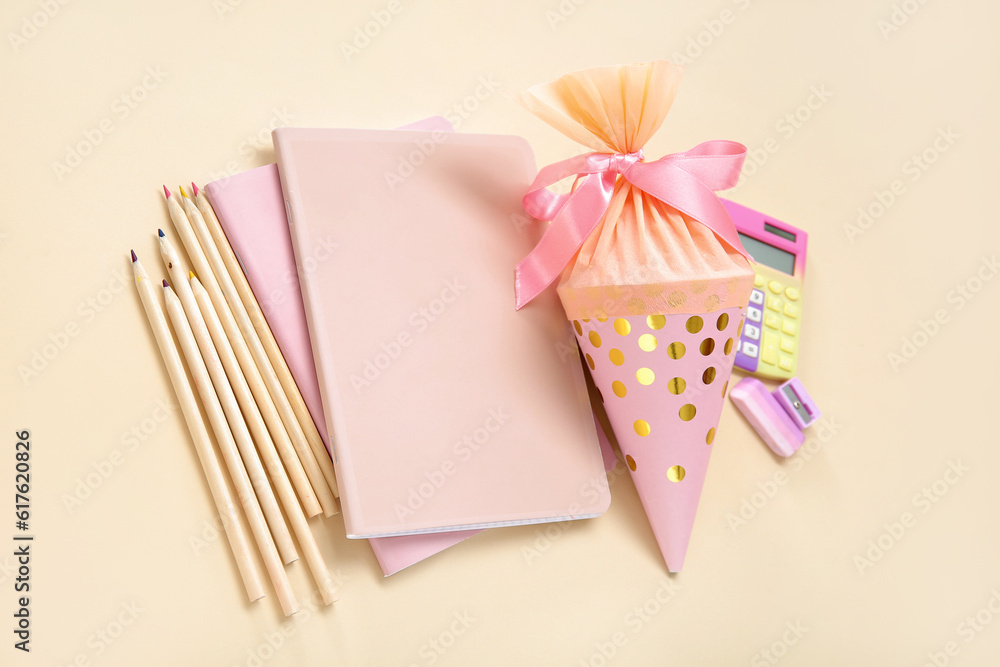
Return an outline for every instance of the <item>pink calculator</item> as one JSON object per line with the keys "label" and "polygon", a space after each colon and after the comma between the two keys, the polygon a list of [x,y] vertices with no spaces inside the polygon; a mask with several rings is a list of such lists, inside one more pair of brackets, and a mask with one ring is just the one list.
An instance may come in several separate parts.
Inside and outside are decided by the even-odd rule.
{"label": "pink calculator", "polygon": [[803,285],[808,235],[804,231],[747,207],[722,199],[724,205],[732,218],[744,247],[755,260],[755,281],[735,358],[735,367],[761,377],[784,380],[796,375],[803,300]]}

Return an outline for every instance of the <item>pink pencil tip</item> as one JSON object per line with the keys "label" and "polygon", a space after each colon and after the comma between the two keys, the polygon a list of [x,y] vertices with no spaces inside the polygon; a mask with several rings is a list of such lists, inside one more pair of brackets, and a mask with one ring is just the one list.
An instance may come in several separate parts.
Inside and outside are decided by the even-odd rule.
{"label": "pink pencil tip", "polygon": [[194,196],[197,197],[199,190],[198,186],[193,182],[191,182],[192,191]]}
{"label": "pink pencil tip", "polygon": [[164,184],[163,187],[163,188],[166,198],[170,199],[171,193]]}

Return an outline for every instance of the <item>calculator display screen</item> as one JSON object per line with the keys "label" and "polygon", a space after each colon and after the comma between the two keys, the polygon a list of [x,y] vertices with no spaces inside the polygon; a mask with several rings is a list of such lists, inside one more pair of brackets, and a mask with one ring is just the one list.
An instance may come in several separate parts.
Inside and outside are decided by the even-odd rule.
{"label": "calculator display screen", "polygon": [[795,254],[794,254],[770,245],[740,232],[739,236],[745,248],[756,261],[789,275],[794,275]]}

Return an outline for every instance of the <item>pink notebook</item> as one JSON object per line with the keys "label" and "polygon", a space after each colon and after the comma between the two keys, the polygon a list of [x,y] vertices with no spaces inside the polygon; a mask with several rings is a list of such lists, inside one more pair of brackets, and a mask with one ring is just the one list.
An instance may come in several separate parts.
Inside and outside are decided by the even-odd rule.
{"label": "pink notebook", "polygon": [[519,228],[520,200],[536,172],[529,146],[518,137],[417,132],[280,128],[273,135],[323,404],[336,467],[348,537],[361,538],[460,530],[594,517],[608,509],[610,494],[581,368],[559,350],[572,335],[554,294],[517,314],[512,306],[511,267],[533,247],[539,227]]}
{"label": "pink notebook", "polygon": [[[301,298],[277,168],[273,163],[207,184],[206,189],[231,244],[239,257],[249,283],[264,310],[270,326],[320,433],[325,442],[329,442]],[[474,530],[370,539],[370,544],[384,575],[389,576],[447,548],[479,532]],[[443,118],[435,116],[406,127],[417,129],[451,131],[451,125]],[[614,452],[602,429],[598,428],[606,469],[610,470],[616,463]]]}
{"label": "pink notebook", "polygon": [[[240,260],[241,264],[324,442],[329,442],[301,297],[276,164],[270,164],[209,183],[205,188],[231,244]],[[462,541],[478,532],[473,530],[375,539],[369,540],[383,574],[388,576]],[[451,126],[443,117],[433,117],[408,127],[432,130],[451,131]]]}

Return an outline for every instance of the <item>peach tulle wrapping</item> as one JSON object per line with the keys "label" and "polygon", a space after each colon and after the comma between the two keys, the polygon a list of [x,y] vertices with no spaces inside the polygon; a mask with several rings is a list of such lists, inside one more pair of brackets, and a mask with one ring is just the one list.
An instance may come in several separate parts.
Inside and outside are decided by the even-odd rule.
{"label": "peach tulle wrapping", "polygon": [[[607,212],[563,273],[557,289],[569,319],[614,316],[709,312],[747,304],[754,274],[747,259],[718,239],[712,231],[619,177]],[[520,101],[533,113],[564,134],[595,151],[615,153],[633,153],[640,150],[661,125],[671,107],[682,76],[682,67],[663,61],[653,63],[596,68],[568,74],[552,82],[533,87],[520,96]]]}

